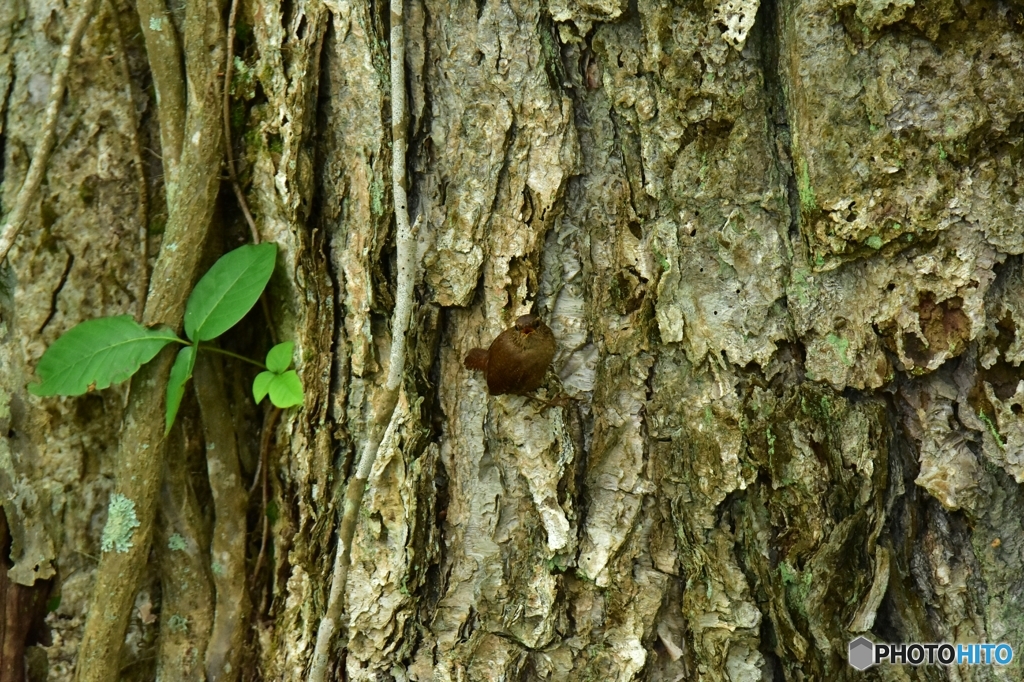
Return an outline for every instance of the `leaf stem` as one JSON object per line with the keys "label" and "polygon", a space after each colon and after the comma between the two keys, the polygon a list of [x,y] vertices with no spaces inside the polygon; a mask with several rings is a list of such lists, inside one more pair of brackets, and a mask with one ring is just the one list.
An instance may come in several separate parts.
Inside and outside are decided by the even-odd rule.
{"label": "leaf stem", "polygon": [[215,346],[207,345],[203,345],[199,346],[197,343],[197,347],[203,350],[206,350],[221,354],[243,361],[265,370],[267,369],[265,365],[256,361],[246,357],[220,348]]}

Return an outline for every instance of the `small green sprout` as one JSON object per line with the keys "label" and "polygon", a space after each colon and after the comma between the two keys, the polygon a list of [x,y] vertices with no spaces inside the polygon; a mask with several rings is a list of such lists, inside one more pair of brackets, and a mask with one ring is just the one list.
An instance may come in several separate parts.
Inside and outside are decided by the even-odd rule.
{"label": "small green sprout", "polygon": [[[183,345],[173,364],[166,389],[165,432],[170,432],[184,395],[185,385],[192,375],[198,350],[203,349],[225,353],[216,347],[202,344],[213,341],[238,323],[252,308],[264,290],[274,270],[277,248],[272,242],[255,245],[245,245],[222,256],[198,282],[188,298],[184,315],[185,341],[165,327],[147,328],[127,315],[99,318],[82,322],[57,339],[40,358],[36,371],[41,381],[27,388],[37,396],[76,396],[127,380],[171,342]],[[289,371],[294,344],[288,342],[274,347],[267,356],[267,371],[258,375],[253,387],[258,403],[268,391],[273,403],[280,408],[302,405],[302,385],[295,370]],[[257,390],[260,385],[266,388],[261,396]]]}
{"label": "small green sprout", "polygon": [[272,404],[279,408],[285,408],[301,405],[303,400],[303,388],[300,379],[295,370],[287,369],[291,366],[294,342],[284,342],[273,347],[268,353],[266,359],[267,370],[257,375],[253,383],[253,396],[258,405],[269,394]]}

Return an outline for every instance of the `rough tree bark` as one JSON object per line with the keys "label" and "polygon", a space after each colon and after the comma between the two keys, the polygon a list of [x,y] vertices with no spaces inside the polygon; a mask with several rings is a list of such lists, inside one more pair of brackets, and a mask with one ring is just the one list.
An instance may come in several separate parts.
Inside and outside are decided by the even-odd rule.
{"label": "rough tree bark", "polygon": [[[363,499],[329,678],[343,680],[1020,680],[1022,667],[880,668],[856,674],[845,662],[847,642],[861,633],[882,641],[1005,641],[1024,652],[1024,391],[1019,363],[1024,359],[1024,191],[1024,3],[983,0],[726,0],[698,3],[549,0],[406,1],[409,213],[420,218],[416,302],[395,426],[383,441]],[[158,461],[163,486],[147,488],[152,527],[133,531],[142,578],[116,610],[95,588],[100,566],[118,561],[100,543],[132,431],[127,384],[74,399],[36,399],[24,389],[45,346],[82,319],[142,310],[140,279],[175,247],[164,239],[191,219],[209,231],[203,263],[251,237],[227,183],[207,214],[175,214],[205,192],[186,151],[201,117],[222,121],[187,53],[189,19],[180,3],[101,1],[73,60],[46,177],[0,275],[0,496],[12,543],[2,602],[3,652],[24,657],[29,679],[304,680],[327,599],[344,489],[386,376],[395,290],[387,3],[241,0],[228,115],[240,179],[262,240],[280,245],[268,299],[276,337],[295,341],[307,402],[276,419],[250,400],[251,368],[234,360],[204,366]],[[0,1],[0,199],[6,217],[25,178],[47,105],[54,62],[81,4],[44,0]],[[519,396],[492,397],[460,360],[530,310],[553,327],[560,347],[543,396],[570,395],[568,407],[547,407]],[[79,656],[88,615],[112,611],[126,626],[122,651],[100,665]],[[259,308],[223,341],[230,350],[261,358],[271,340]],[[190,11],[207,11],[205,57],[223,60],[227,9],[217,0],[189,0]],[[47,592],[45,626],[31,623],[32,610]],[[191,152],[221,154],[219,139]]]}

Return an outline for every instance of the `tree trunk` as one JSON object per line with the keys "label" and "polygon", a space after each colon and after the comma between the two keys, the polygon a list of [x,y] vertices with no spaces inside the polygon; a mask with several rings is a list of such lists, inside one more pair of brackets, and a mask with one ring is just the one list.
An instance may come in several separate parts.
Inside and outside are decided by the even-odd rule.
{"label": "tree trunk", "polygon": [[[419,219],[416,294],[403,387],[359,512],[340,625],[330,651],[331,680],[592,680],[1020,680],[1022,665],[850,668],[846,645],[861,634],[877,642],[1005,642],[1024,652],[1024,388],[1019,364],[1024,360],[1024,193],[1024,4],[997,2],[757,0],[681,4],[512,0],[460,3],[406,1],[410,214]],[[387,372],[395,289],[387,7],[343,0],[242,0],[237,8],[229,110],[233,158],[260,239],[280,247],[267,299],[222,341],[227,350],[261,359],[274,341],[295,340],[306,403],[279,414],[251,400],[252,367],[234,360],[202,364],[171,434],[148,451],[139,424],[162,410],[161,360],[135,381],[76,398],[36,398],[25,390],[44,348],[77,323],[98,316],[149,312],[175,248],[191,251],[200,274],[222,253],[252,238],[229,181],[207,210],[187,144],[210,159],[220,140],[192,135],[220,106],[201,78],[220,78],[229,13],[218,0],[172,3],[100,1],[73,60],[44,182],[0,274],[0,495],[12,542],[0,613],[4,656],[23,657],[28,680],[305,680],[329,593],[344,489]],[[0,1],[0,138],[3,212],[15,204],[39,140],[56,59],[82,3]],[[552,372],[536,396],[492,395],[462,360],[529,311],[542,315],[559,341]],[[147,566],[137,581],[102,540],[114,496],[132,476],[126,457],[159,474],[126,538]],[[90,615],[112,610],[115,654],[99,667]],[[131,608],[106,599],[104,575],[117,577]],[[208,12],[201,37],[188,33],[195,8]],[[17,679],[18,666],[0,662],[0,682]],[[180,311],[148,320],[180,325]]]}

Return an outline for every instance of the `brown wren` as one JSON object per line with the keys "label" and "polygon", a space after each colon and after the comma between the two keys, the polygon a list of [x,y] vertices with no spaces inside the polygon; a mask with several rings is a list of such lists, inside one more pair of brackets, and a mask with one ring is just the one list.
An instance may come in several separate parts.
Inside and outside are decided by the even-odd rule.
{"label": "brown wren", "polygon": [[498,335],[487,350],[476,348],[470,350],[464,361],[465,368],[485,372],[489,395],[516,394],[526,394],[540,387],[554,356],[556,344],[552,330],[536,315],[528,314],[518,317],[514,326]]}

